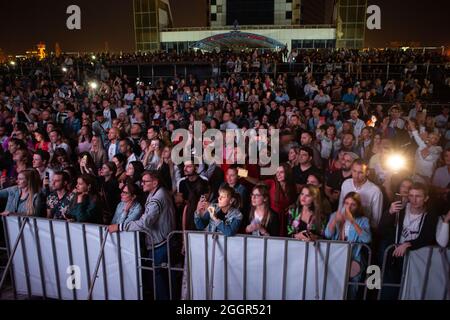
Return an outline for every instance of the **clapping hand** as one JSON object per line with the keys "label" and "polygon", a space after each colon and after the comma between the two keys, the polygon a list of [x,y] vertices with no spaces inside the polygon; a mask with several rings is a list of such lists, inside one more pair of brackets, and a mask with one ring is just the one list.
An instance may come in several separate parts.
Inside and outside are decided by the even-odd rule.
{"label": "clapping hand", "polygon": [[342,212],[346,209],[343,208],[343,209],[337,211],[336,214],[335,218],[337,223],[343,223],[345,220],[345,213]]}

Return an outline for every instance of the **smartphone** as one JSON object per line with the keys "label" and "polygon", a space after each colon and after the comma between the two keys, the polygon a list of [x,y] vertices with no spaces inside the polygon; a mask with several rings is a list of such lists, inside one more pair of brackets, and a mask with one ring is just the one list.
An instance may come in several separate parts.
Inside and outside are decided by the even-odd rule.
{"label": "smartphone", "polygon": [[395,193],[394,200],[394,202],[402,202],[403,200],[403,198],[401,194],[397,193]]}
{"label": "smartphone", "polygon": [[248,170],[240,168],[238,168],[238,176],[243,178],[247,178],[248,176]]}
{"label": "smartphone", "polygon": [[49,172],[47,172],[45,173],[46,179],[48,179],[50,178]]}

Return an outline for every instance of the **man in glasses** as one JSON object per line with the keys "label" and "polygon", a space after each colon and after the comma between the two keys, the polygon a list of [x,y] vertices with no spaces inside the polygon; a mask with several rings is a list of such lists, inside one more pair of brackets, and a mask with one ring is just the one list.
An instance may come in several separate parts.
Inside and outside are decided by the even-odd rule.
{"label": "man in glasses", "polygon": [[175,210],[172,198],[167,190],[161,186],[161,179],[159,175],[156,171],[145,171],[142,176],[142,187],[144,192],[149,194],[145,206],[145,212],[139,220],[121,224],[109,225],[109,233],[121,231],[139,231],[146,234],[146,245],[149,252],[149,258],[153,261],[154,267],[157,267],[155,272],[156,286],[156,300],[169,300],[169,285],[167,275],[167,271],[158,267],[167,263],[168,259],[168,237],[171,232],[175,230]]}

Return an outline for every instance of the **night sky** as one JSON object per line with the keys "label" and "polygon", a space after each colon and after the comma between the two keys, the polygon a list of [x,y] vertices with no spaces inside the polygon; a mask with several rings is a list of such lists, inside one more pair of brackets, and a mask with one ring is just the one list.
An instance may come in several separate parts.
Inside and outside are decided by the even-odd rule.
{"label": "night sky", "polygon": [[[131,0],[112,1],[100,0],[42,0],[38,1],[0,1],[0,8],[1,15],[0,24],[0,49],[9,54],[20,54],[32,48],[40,41],[46,43],[48,48],[53,52],[55,42],[59,42],[63,51],[70,52],[76,52],[103,51],[108,41],[110,51],[118,52],[122,51],[127,52],[134,51],[134,42],[132,4]],[[382,30],[376,31],[367,30],[366,37],[366,46],[384,47],[388,45],[390,41],[416,41],[425,46],[431,46],[450,45],[450,20],[448,16],[450,0],[417,1],[397,0],[369,0],[369,4],[376,4],[381,7],[382,19]],[[202,26],[206,24],[205,5],[205,0],[171,0],[175,26]],[[66,27],[66,8],[72,4],[80,5],[82,12],[82,31],[69,31]]]}

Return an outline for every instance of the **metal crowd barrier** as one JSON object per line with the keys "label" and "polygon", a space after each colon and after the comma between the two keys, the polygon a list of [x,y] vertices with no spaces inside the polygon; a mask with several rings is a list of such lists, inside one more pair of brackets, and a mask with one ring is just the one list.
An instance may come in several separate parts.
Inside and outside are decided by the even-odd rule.
{"label": "metal crowd barrier", "polygon": [[[301,299],[306,299],[307,269],[308,257],[314,254],[314,300],[322,300],[326,299],[329,272],[330,248],[332,244],[344,244],[348,245],[347,270],[345,270],[345,278],[343,299],[347,298],[347,289],[350,285],[358,287],[365,287],[365,283],[361,282],[352,282],[349,277],[350,269],[351,253],[355,246],[363,246],[367,251],[368,260],[367,263],[369,266],[372,256],[371,250],[367,245],[363,244],[350,243],[337,241],[318,241],[310,243],[306,246],[304,260],[304,273],[297,275],[303,279]],[[242,288],[242,294],[243,300],[248,299],[247,276],[247,251],[249,239],[259,239],[263,241],[262,286],[262,300],[267,298],[267,275],[268,269],[267,260],[268,240],[283,241],[282,276],[282,282],[281,299],[286,299],[287,274],[288,264],[288,242],[295,242],[303,243],[304,242],[289,238],[264,237],[264,238],[247,235],[238,235],[239,238],[243,238],[242,257],[243,257]],[[205,260],[203,264],[205,265],[204,271],[205,299],[209,300],[213,299],[214,293],[214,285],[216,257],[215,253],[219,235],[214,233],[198,232],[189,232],[189,234],[196,234],[204,236],[204,254]],[[224,292],[220,294],[226,301],[228,298],[228,277],[229,271],[227,257],[229,237],[223,237],[223,272]],[[212,260],[208,262],[208,237],[212,236]],[[190,287],[192,287],[190,276],[186,284],[188,294],[183,299],[192,299]],[[320,245],[325,245],[325,254],[323,258],[324,263],[319,263],[319,258],[321,254]],[[323,281],[320,285],[319,272],[319,267],[323,272]],[[189,254],[186,259],[186,268],[192,267],[189,261]],[[187,233],[180,232],[176,232],[171,234],[182,234],[186,237]],[[367,287],[363,292],[364,299],[367,294]],[[365,275],[365,269],[360,271]],[[187,255],[190,249],[186,249]],[[187,274],[191,275],[188,269]]]}
{"label": "metal crowd barrier", "polygon": [[[126,235],[118,233],[110,237],[106,226],[71,223],[40,218],[26,217],[3,217],[4,230],[8,251],[8,260],[0,282],[0,294],[6,282],[9,272],[14,295],[17,299],[19,288],[30,299],[35,296],[40,296],[44,299],[88,300],[97,299],[107,300],[112,299],[141,299],[141,278],[136,269],[136,280],[124,282],[125,276],[129,281],[132,276],[129,265],[139,266],[139,252],[137,233]],[[68,268],[76,264],[80,269],[80,283],[85,289],[81,290],[65,287],[68,283],[63,277]],[[10,239],[8,231],[14,235],[14,223],[16,218],[19,227],[16,240]],[[23,265],[23,278],[19,279],[15,271],[22,272]],[[51,243],[42,243],[41,236],[49,239]],[[129,247],[125,248],[120,244],[123,238]],[[104,251],[107,243],[113,250]],[[88,241],[88,237],[94,237],[96,241]],[[110,263],[107,267],[105,255]],[[110,279],[118,273],[118,278]],[[95,249],[98,243],[98,254]],[[56,238],[62,234],[64,238]],[[100,286],[95,284],[101,280]],[[82,275],[81,270],[86,271]],[[18,283],[20,288],[15,287]],[[109,275],[107,269],[111,272]],[[94,269],[90,268],[95,265]]]}
{"label": "metal crowd barrier", "polygon": [[[141,271],[152,271],[152,284],[153,298],[158,298],[155,270],[166,270],[170,300],[193,300],[192,287],[198,284],[192,283],[191,261],[189,235],[200,235],[204,240],[204,258],[204,291],[206,300],[214,299],[216,289],[214,285],[216,277],[217,247],[220,235],[215,233],[176,231],[169,234],[167,241],[167,263],[155,266],[155,246],[150,238],[151,258],[143,257],[139,249],[138,233],[133,233],[135,238],[134,242],[136,273],[136,300],[144,299],[142,292],[144,286]],[[47,250],[52,253],[54,270],[59,270],[57,253],[52,220],[28,217],[19,218],[19,230],[17,239],[11,244],[7,230],[7,218],[3,216],[3,222],[6,244],[6,250],[9,258],[3,272],[0,282],[0,295],[9,274],[14,293],[14,299],[18,298],[13,263],[20,247],[24,262],[27,298],[32,299],[31,276],[29,266],[31,262],[38,265],[40,284],[43,298],[64,299],[61,284],[65,282],[56,271],[57,297],[49,297],[46,291],[46,282],[41,249]],[[314,300],[325,300],[328,284],[331,244],[349,244],[342,299],[356,298],[349,296],[349,288],[356,287],[357,298],[367,300],[368,291],[366,267],[361,270],[362,275],[357,283],[350,278],[350,266],[353,250],[358,247],[365,251],[364,260],[368,266],[372,264],[372,252],[370,247],[365,244],[325,240],[308,243],[305,248],[303,263],[304,272],[297,277],[302,277],[301,300],[306,299],[307,269],[308,257],[314,256],[313,288]],[[243,300],[249,299],[247,267],[249,263],[247,257],[249,240],[256,239],[263,241],[262,286],[262,300],[268,298],[268,240],[282,241],[282,289],[281,300],[287,299],[286,290],[288,283],[288,242],[302,242],[294,239],[270,237],[257,237],[249,235],[240,235],[236,237],[223,237],[223,272],[224,290],[222,294],[224,300],[230,299],[228,288],[229,269],[228,252],[230,239],[241,237],[243,242],[242,251],[243,265],[242,280],[242,294]],[[95,226],[100,232],[99,246],[94,267],[91,271],[88,253],[87,229],[88,225],[81,224],[83,240],[85,267],[87,273],[88,293],[86,297],[78,295],[76,290],[72,290],[72,299],[94,299],[94,290],[100,276],[103,281],[103,292],[105,301],[109,299],[105,261],[107,256],[111,257],[112,252],[106,251],[108,241],[112,241],[105,226]],[[399,288],[398,300],[405,285],[405,273],[408,263],[409,253],[404,260],[401,283],[390,283],[384,280],[388,260],[394,244],[385,250],[382,264],[381,279],[381,288]],[[117,279],[120,289],[119,299],[126,299],[125,289],[130,283],[125,283],[122,256],[121,233],[117,233],[115,252],[118,265]],[[27,261],[30,253],[26,251],[24,234],[27,224],[35,235],[37,261]],[[48,220],[51,243],[43,247],[40,242],[38,222]],[[425,277],[421,287],[421,298],[425,299],[429,272],[432,265],[431,254],[434,247],[430,247],[430,253],[426,259]],[[74,262],[74,254],[71,250],[71,235],[69,222],[61,222],[65,224],[67,248],[70,264]],[[173,249],[184,251],[184,263],[180,260],[181,267],[173,262]],[[212,237],[212,249],[208,241],[208,237]],[[150,262],[150,266],[144,266],[142,262]],[[444,287],[449,287],[448,276]],[[319,280],[319,268],[322,272],[322,278]],[[182,281],[177,281],[178,275],[182,275]],[[449,292],[443,298],[449,300]],[[211,262],[207,259],[211,251]],[[378,300],[381,296],[381,289],[378,294]],[[324,263],[318,263],[321,258]]]}

